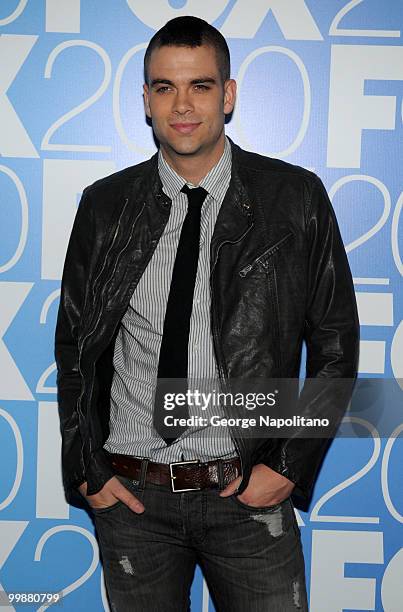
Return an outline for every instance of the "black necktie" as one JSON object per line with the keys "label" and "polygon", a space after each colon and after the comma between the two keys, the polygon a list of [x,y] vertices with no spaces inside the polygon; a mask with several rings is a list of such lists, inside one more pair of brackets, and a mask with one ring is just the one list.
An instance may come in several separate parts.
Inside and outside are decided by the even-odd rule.
{"label": "black necktie", "polygon": [[168,445],[170,444],[186,430],[188,426],[172,426],[164,424],[164,417],[169,416],[176,418],[187,418],[189,414],[187,403],[183,405],[176,405],[173,410],[166,410],[166,394],[185,394],[187,390],[189,329],[193,303],[193,298],[199,253],[201,208],[207,194],[206,190],[201,187],[191,189],[186,185],[180,190],[188,195],[188,211],[183,223],[174,264],[170,289],[164,323],[162,340],[159,358],[158,375],[154,406],[154,427]]}

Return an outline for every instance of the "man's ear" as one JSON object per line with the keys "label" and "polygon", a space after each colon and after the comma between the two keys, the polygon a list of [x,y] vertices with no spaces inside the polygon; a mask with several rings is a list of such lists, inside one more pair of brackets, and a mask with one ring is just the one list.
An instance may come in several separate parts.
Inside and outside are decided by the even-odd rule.
{"label": "man's ear", "polygon": [[224,114],[228,114],[232,112],[234,108],[236,99],[237,85],[235,79],[227,79],[224,84]]}
{"label": "man's ear", "polygon": [[149,102],[149,89],[148,84],[144,83],[143,86],[143,96],[145,112],[147,116],[147,117],[151,118],[151,112]]}

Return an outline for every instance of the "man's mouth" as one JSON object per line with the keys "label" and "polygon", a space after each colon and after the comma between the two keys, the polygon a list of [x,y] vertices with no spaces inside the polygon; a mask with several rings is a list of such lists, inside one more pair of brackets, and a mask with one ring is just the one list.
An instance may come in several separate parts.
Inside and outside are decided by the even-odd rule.
{"label": "man's mouth", "polygon": [[194,132],[201,123],[178,123],[180,122],[172,124],[171,123],[171,127],[178,132],[184,134],[190,134]]}

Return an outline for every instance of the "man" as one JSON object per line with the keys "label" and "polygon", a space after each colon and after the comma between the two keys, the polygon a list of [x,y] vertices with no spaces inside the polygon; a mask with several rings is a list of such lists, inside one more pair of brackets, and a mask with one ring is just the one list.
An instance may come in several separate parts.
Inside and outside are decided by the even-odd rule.
{"label": "man", "polygon": [[[332,380],[356,378],[358,353],[358,319],[350,271],[334,213],[322,184],[315,175],[299,167],[244,151],[226,137],[223,124],[235,105],[236,83],[230,77],[229,51],[218,30],[196,17],[182,17],[169,21],[151,40],[145,55],[144,102],[160,151],[147,161],[103,179],[85,189],[74,224],[65,263],[56,338],[64,484],[70,501],[78,489],[88,502],[94,515],[112,610],[186,611],[196,562],[201,565],[217,611],[307,610],[304,568],[299,530],[290,498],[292,491],[308,498],[327,443],[324,439],[306,439],[298,429],[290,438],[244,437],[225,427],[219,436],[211,436],[211,426],[193,430],[164,428],[161,380],[218,377],[224,390],[232,379],[298,378],[303,338],[307,346],[307,377]],[[339,415],[346,408],[348,397],[312,389],[307,392],[310,414]]]}

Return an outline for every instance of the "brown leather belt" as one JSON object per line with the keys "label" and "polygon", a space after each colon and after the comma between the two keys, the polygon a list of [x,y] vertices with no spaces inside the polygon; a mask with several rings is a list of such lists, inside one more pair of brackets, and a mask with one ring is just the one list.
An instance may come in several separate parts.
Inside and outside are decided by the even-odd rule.
{"label": "brown leather belt", "polygon": [[172,492],[180,492],[213,488],[219,488],[228,484],[241,474],[241,465],[238,457],[232,459],[203,462],[196,460],[177,462],[168,464],[158,463],[124,454],[108,453],[113,469],[118,474],[141,482],[143,471],[145,482],[164,485],[171,485]]}

